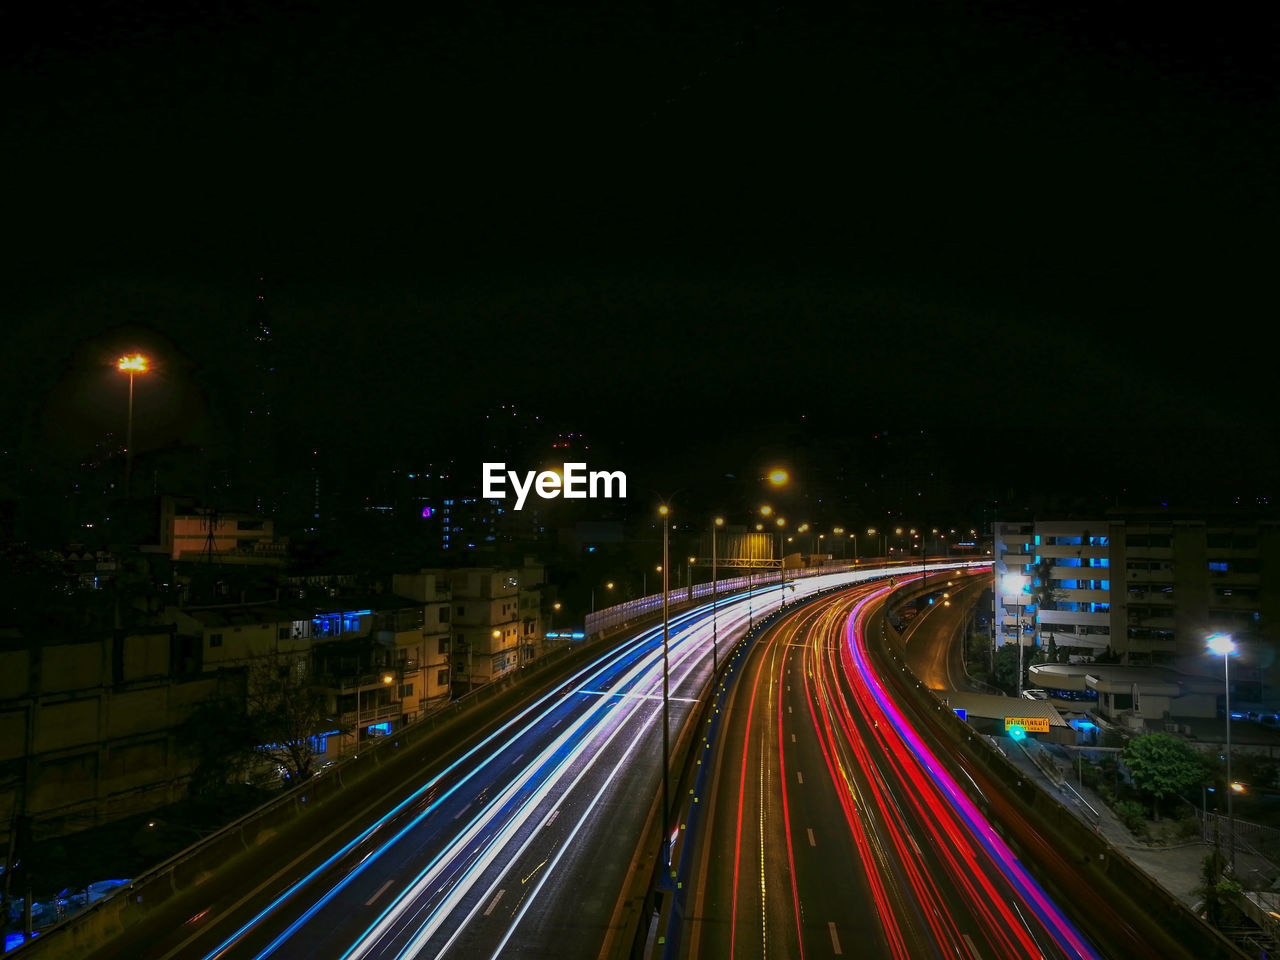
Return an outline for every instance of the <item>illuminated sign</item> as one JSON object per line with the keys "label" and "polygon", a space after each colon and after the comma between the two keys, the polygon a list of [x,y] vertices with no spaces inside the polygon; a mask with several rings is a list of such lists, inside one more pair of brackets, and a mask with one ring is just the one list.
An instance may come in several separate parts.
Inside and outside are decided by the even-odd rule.
{"label": "illuminated sign", "polygon": [[1025,732],[1048,733],[1050,728],[1049,719],[1042,717],[1004,717],[1005,730],[1009,730],[1013,726],[1021,727]]}

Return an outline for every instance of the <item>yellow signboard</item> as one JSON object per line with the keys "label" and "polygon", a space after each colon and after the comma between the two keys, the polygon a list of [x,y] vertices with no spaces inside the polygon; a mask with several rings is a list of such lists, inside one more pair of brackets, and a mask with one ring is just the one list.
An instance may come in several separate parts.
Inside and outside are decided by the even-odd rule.
{"label": "yellow signboard", "polygon": [[1016,717],[1004,717],[1005,730],[1013,726],[1021,726],[1027,733],[1048,733],[1050,728],[1049,718],[1040,717],[1020,718]]}

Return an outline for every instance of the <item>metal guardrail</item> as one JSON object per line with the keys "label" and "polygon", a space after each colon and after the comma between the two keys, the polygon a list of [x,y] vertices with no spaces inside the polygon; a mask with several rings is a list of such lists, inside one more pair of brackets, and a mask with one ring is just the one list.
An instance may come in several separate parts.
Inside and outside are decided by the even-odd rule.
{"label": "metal guardrail", "polygon": [[[810,577],[860,571],[874,571],[880,575],[899,571],[906,574],[937,570],[989,566],[986,560],[954,560],[939,558],[936,563],[843,563],[783,571],[777,570],[701,583],[668,591],[669,605],[682,604],[711,598],[714,586],[716,596],[775,588],[781,583]],[[658,593],[622,603],[593,612],[584,619],[584,631],[588,637],[614,630],[634,622],[660,615],[663,603],[663,593]]]}

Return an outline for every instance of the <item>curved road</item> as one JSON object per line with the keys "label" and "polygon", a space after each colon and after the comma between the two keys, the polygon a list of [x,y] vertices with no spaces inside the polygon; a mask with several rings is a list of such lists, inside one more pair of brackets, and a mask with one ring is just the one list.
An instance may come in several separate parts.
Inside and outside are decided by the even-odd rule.
{"label": "curved road", "polygon": [[902,716],[869,666],[862,633],[870,610],[889,592],[887,587],[868,584],[797,610],[756,641],[733,693],[715,753],[709,815],[696,837],[687,913],[679,938],[680,956],[714,958],[821,957],[838,956],[910,958],[1098,957],[1095,950],[1050,900]]}

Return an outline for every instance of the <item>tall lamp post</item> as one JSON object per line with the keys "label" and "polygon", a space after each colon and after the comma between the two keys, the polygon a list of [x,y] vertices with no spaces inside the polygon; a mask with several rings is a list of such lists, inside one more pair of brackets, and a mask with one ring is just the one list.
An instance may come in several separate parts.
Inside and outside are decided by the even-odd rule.
{"label": "tall lamp post", "polygon": [[668,825],[669,809],[669,726],[668,722],[669,702],[669,665],[668,660],[669,638],[669,508],[665,503],[658,508],[663,520],[663,649],[662,772],[663,794],[661,852],[665,879],[670,867],[670,833]]}
{"label": "tall lamp post", "polygon": [[1003,579],[1004,593],[1015,593],[1017,599],[1015,631],[1018,653],[1017,695],[1020,699],[1022,693],[1022,678],[1023,662],[1021,618],[1022,595],[1026,588],[1027,579],[1024,575],[1016,574],[1006,574]]}
{"label": "tall lamp post", "polygon": [[717,529],[724,525],[724,517],[715,517],[712,527],[712,595],[713,629],[713,681],[718,669],[718,653],[717,646],[718,642],[717,623]]}
{"label": "tall lamp post", "polygon": [[1239,651],[1231,635],[1218,633],[1208,637],[1206,642],[1210,652],[1223,657],[1226,737],[1226,764],[1228,828],[1229,867],[1233,876],[1235,872],[1235,845],[1233,807],[1234,782],[1232,778],[1231,761],[1231,719],[1229,673],[1230,658]]}
{"label": "tall lamp post", "polygon": [[126,461],[124,490],[127,499],[130,493],[131,469],[133,454],[132,431],[134,387],[134,375],[147,372],[149,365],[149,359],[141,354],[120,357],[118,361],[118,370],[127,373],[129,377],[129,387],[128,410],[126,441]]}
{"label": "tall lamp post", "polygon": [[776,522],[778,529],[780,567],[780,605],[779,609],[785,609],[785,536],[784,532],[786,524],[786,520],[782,517],[777,517]]}
{"label": "tall lamp post", "polygon": [[[591,612],[595,613],[595,589],[593,585],[591,592]],[[609,581],[605,583],[606,590],[611,591],[614,589],[615,585],[613,581]]]}

